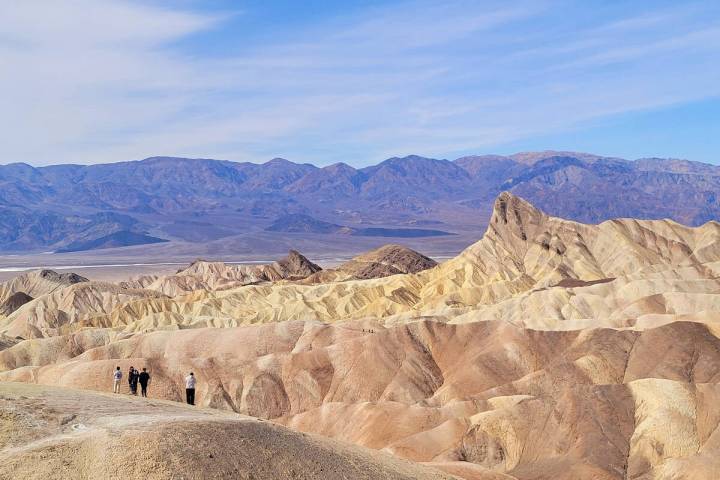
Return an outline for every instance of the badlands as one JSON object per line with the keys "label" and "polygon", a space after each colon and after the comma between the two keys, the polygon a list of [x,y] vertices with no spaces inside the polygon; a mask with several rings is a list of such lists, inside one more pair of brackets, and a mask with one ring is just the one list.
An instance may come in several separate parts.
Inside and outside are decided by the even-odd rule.
{"label": "badlands", "polygon": [[[129,448],[145,452],[138,473],[153,478],[201,478],[210,471],[217,478],[419,478],[512,479],[720,479],[720,224],[713,221],[692,229],[672,221],[619,219],[592,226],[550,217],[518,197],[505,192],[497,198],[486,235],[455,258],[438,265],[426,257],[398,246],[381,249],[325,271],[296,252],[273,265],[245,267],[198,261],[173,275],[148,276],[116,284],[40,270],[0,284],[0,474],[50,478],[110,478],[130,462],[120,454]],[[152,376],[149,401],[107,394],[113,368],[147,367]],[[192,369],[198,380],[199,410],[166,401],[182,401],[184,375]]]}

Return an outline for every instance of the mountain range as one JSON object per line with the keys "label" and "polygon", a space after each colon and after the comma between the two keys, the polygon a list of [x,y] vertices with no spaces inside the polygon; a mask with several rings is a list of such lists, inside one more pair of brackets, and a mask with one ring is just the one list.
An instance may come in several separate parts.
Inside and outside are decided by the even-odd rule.
{"label": "mountain range", "polygon": [[[290,232],[331,236],[347,235],[433,239],[468,230],[475,236],[487,225],[493,200],[504,189],[524,197],[551,214],[591,224],[619,216],[646,219],[668,218],[689,225],[699,225],[720,217],[720,166],[682,160],[652,158],[632,161],[582,153],[548,151],[505,155],[466,156],[452,161],[414,156],[388,159],[374,166],[356,169],[342,162],[321,168],[277,158],[263,164],[185,158],[155,157],[139,161],[89,165],[58,165],[39,167],[18,163],[0,166],[0,252],[79,251],[142,244],[197,244],[265,232],[269,244]],[[467,245],[466,237],[446,240],[458,251]]]}

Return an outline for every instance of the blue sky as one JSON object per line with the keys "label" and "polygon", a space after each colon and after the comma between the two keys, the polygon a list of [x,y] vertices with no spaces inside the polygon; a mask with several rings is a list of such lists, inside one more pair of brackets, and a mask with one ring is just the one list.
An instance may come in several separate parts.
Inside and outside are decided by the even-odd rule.
{"label": "blue sky", "polygon": [[630,158],[661,155],[720,164],[720,2],[581,1],[543,0],[523,2],[443,1],[279,1],[206,0],[150,1],[69,0],[62,2],[30,0],[0,3],[0,164],[21,161],[37,165],[60,163],[99,163],[165,155],[231,159],[261,162],[277,156],[323,165],[341,161],[360,166],[408,153],[449,159],[467,154],[498,153],[548,149],[577,150]]}

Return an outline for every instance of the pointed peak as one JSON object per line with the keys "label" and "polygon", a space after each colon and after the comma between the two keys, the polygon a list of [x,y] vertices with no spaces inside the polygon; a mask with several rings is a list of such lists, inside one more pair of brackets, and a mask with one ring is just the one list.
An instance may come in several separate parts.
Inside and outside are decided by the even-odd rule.
{"label": "pointed peak", "polygon": [[323,269],[312,262],[299,252],[297,250],[291,249],[285,258],[274,263],[283,271],[289,273],[291,277],[299,277],[303,278]]}
{"label": "pointed peak", "polygon": [[353,167],[343,162],[339,162],[323,167],[322,169],[327,171],[336,172],[356,172],[357,170]]}
{"label": "pointed peak", "polygon": [[507,217],[507,210],[510,208],[535,212],[542,214],[543,213],[526,200],[508,191],[504,191],[499,194],[494,203],[493,210],[494,215],[500,213],[503,217]]}
{"label": "pointed peak", "polygon": [[66,273],[59,273],[53,270],[43,269],[36,272],[32,272],[31,271],[31,275],[34,273],[39,277],[46,280],[53,282],[65,284],[71,284],[87,282],[90,280],[77,274],[72,272]]}
{"label": "pointed peak", "polygon": [[280,157],[276,157],[264,163],[264,165],[297,165],[296,163],[286,159]]}
{"label": "pointed peak", "polygon": [[525,200],[507,191],[503,191],[497,198],[494,204],[489,228],[508,233],[521,238],[523,240],[527,240],[527,227],[531,225],[537,225],[544,216],[544,213]]}

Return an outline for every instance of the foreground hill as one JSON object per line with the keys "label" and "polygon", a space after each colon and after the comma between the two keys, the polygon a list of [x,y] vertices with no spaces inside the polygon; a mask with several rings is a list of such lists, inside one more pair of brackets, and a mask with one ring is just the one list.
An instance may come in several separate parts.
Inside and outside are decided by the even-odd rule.
{"label": "foreground hill", "polygon": [[152,372],[151,397],[182,401],[184,373],[192,369],[198,378],[199,404],[275,420],[299,431],[315,433],[391,453],[410,460],[426,463],[467,478],[482,478],[491,471],[517,479],[638,478],[672,479],[681,471],[692,479],[712,479],[720,467],[720,341],[716,328],[694,323],[675,323],[641,332],[606,329],[560,332],[540,332],[516,327],[504,322],[476,322],[460,326],[426,321],[388,328],[370,323],[325,324],[289,322],[242,328],[154,332],[125,338],[98,331],[85,331],[68,337],[26,341],[0,352],[1,379],[109,391],[113,368],[143,365]]}
{"label": "foreground hill", "polygon": [[[278,251],[271,245],[280,242],[286,233],[326,235],[328,241],[350,231],[364,237],[424,237],[457,250],[467,245],[467,238],[440,238],[446,235],[486,226],[494,197],[505,190],[524,197],[551,214],[578,221],[594,223],[618,217],[645,219],[669,218],[693,226],[720,217],[720,167],[682,160],[646,159],[631,161],[573,152],[536,152],[505,156],[470,156],[451,161],[412,156],[387,160],[359,170],[342,163],[322,168],[278,159],[259,164],[200,159],[155,157],[140,161],[100,165],[60,165],[36,168],[23,164],[0,165],[0,251],[84,250],[154,243],[152,251],[164,251],[163,242],[203,245],[210,241],[221,242],[215,248],[227,254],[236,239],[266,231],[271,244],[265,246],[267,252]],[[416,228],[427,222],[439,228]]]}
{"label": "foreground hill", "polygon": [[143,478],[158,480],[165,479],[236,478],[262,480],[334,478],[411,480],[416,479],[451,479],[449,475],[380,453],[310,435],[296,433],[282,427],[247,417],[160,401],[144,401],[128,397],[8,383],[2,383],[0,389],[0,477],[31,479]]}

